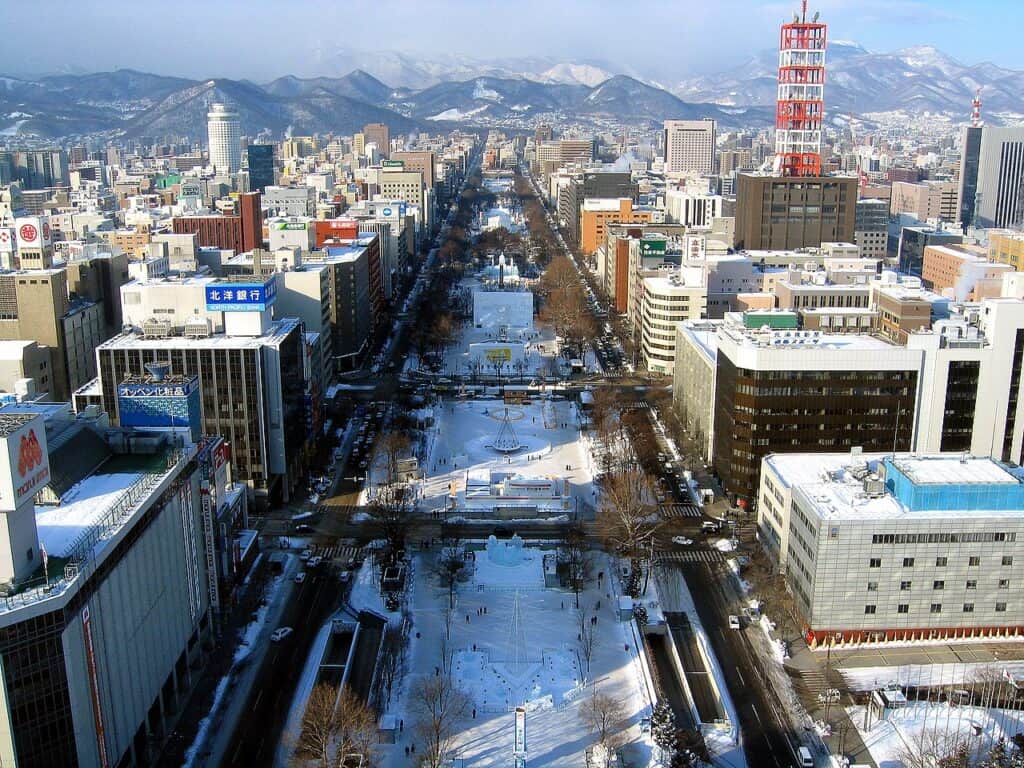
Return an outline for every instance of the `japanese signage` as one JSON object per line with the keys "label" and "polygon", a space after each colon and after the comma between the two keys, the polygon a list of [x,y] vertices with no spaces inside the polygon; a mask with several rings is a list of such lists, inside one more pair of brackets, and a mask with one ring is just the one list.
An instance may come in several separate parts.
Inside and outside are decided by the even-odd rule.
{"label": "japanese signage", "polygon": [[213,502],[209,483],[204,481],[201,488],[202,518],[202,523],[209,594],[211,608],[215,611],[219,610],[219,596],[216,566],[216,557],[214,535]]}
{"label": "japanese signage", "polygon": [[276,281],[273,277],[264,283],[239,283],[217,282],[207,285],[205,290],[207,311],[262,311],[271,305],[276,298]]}
{"label": "japanese signage", "polygon": [[492,348],[485,350],[485,356],[488,362],[493,364],[499,362],[505,363],[510,361],[512,356],[510,348],[506,347],[502,347],[498,348]]}
{"label": "japanese signage", "polygon": [[642,239],[640,242],[640,252],[642,256],[661,256],[665,254],[667,246],[667,241],[663,239]]}
{"label": "japanese signage", "polygon": [[88,605],[81,611],[81,616],[86,653],[86,658],[90,687],[90,692],[93,706],[94,726],[101,768],[106,768],[110,765],[105,740],[105,729],[101,706],[95,654],[91,625],[90,611]]}
{"label": "japanese signage", "polygon": [[382,163],[382,167],[389,168],[395,168],[404,169],[406,163],[402,160],[384,160]]}
{"label": "japanese signage", "polygon": [[31,499],[50,479],[50,473],[44,425],[42,416],[34,416],[26,420],[22,426],[0,439],[5,442],[8,462],[0,468],[0,509],[13,510],[27,499]]}
{"label": "japanese signage", "polygon": [[118,385],[117,392],[119,397],[186,397],[198,388],[198,377],[193,377],[187,381],[175,384],[157,383],[139,383],[131,384],[127,383]]}

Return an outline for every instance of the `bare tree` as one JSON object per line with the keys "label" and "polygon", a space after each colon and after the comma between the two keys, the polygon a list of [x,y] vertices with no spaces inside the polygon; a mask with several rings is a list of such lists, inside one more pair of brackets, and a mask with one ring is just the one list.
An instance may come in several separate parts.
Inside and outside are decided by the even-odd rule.
{"label": "bare tree", "polygon": [[561,557],[565,570],[567,581],[574,594],[576,609],[580,607],[579,596],[591,576],[592,568],[592,561],[585,531],[580,524],[573,524],[566,529],[561,546]]}
{"label": "bare tree", "polygon": [[337,763],[335,756],[355,753],[368,757],[377,736],[376,717],[372,709],[365,705],[359,697],[346,687],[339,693],[338,688],[326,683],[319,683],[314,688],[307,702],[300,733],[295,744],[296,765],[307,765],[310,761],[319,768],[329,768]]}
{"label": "bare tree", "polygon": [[448,589],[448,607],[450,611],[454,606],[454,596],[459,575],[465,566],[464,549],[459,539],[454,537],[447,537],[435,562],[435,566],[441,585]]}
{"label": "bare tree", "polygon": [[649,477],[640,469],[628,469],[608,475],[602,490],[596,521],[599,533],[613,553],[630,560],[630,579],[626,590],[634,597],[638,596],[640,584],[640,560],[653,542],[653,538],[660,524],[652,501],[653,495]]}
{"label": "bare tree", "polygon": [[404,554],[405,538],[414,513],[413,489],[406,483],[390,483],[377,487],[374,497],[367,509],[369,516],[380,525],[388,547],[385,560],[391,563],[397,562]]}
{"label": "bare tree", "polygon": [[389,484],[398,482],[398,465],[401,460],[408,457],[411,445],[411,441],[408,435],[402,432],[390,431],[381,436],[376,445],[375,453],[377,457],[377,462],[383,461],[387,473],[385,482]]}
{"label": "bare tree", "polygon": [[591,617],[587,615],[586,610],[578,610],[577,615],[579,632],[578,637],[580,655],[585,663],[587,676],[589,676],[592,661],[598,642],[599,636]]}
{"label": "bare tree", "polygon": [[610,750],[616,749],[625,743],[625,733],[628,726],[626,709],[622,700],[601,692],[595,686],[592,690],[591,696],[583,701],[580,708],[580,715],[589,732],[595,736],[598,743],[603,745]]}
{"label": "bare tree", "polygon": [[903,747],[896,753],[897,760],[906,768],[967,768],[967,744],[960,739],[960,734],[937,729],[923,728],[912,733],[905,739]]}
{"label": "bare tree", "polygon": [[579,275],[569,258],[563,255],[559,255],[552,258],[545,270],[540,280],[540,288],[545,293],[549,293],[578,285],[579,281]]}
{"label": "bare tree", "polygon": [[380,659],[380,673],[376,679],[377,690],[375,700],[382,709],[386,709],[390,702],[395,683],[401,678],[404,671],[404,655],[406,639],[401,629],[396,626],[389,625],[385,631]]}
{"label": "bare tree", "polygon": [[470,706],[469,698],[456,688],[450,676],[445,674],[431,677],[421,677],[414,683],[410,692],[411,707],[417,718],[416,727],[417,736],[424,745],[421,764],[427,768],[440,768],[447,754],[453,747],[456,739],[458,722],[465,716]]}

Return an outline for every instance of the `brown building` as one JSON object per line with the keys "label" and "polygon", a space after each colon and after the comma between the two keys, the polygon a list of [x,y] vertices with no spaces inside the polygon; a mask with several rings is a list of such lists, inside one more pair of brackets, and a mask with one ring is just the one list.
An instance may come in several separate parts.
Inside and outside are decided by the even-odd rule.
{"label": "brown building", "polygon": [[734,246],[739,249],[754,250],[788,250],[806,247],[818,247],[824,242],[854,242],[857,190],[857,179],[853,177],[779,177],[742,174],[738,176]]}
{"label": "brown building", "polygon": [[394,161],[403,161],[405,171],[419,171],[422,175],[423,184],[428,189],[432,189],[436,182],[436,154],[431,151],[397,151],[390,154],[390,159]]}
{"label": "brown building", "polygon": [[147,255],[151,236],[149,232],[141,232],[134,229],[120,229],[116,230],[100,230],[96,234],[112,246],[116,246],[126,253],[137,258],[143,258]]}
{"label": "brown building", "polygon": [[910,450],[917,388],[918,351],[893,346],[880,338],[860,335],[826,335],[797,331],[725,328],[718,334],[715,385],[713,464],[727,491],[749,501],[758,491],[762,458],[769,453],[842,452],[859,445],[866,451]]}
{"label": "brown building", "polygon": [[122,325],[122,312],[120,287],[129,282],[128,259],[127,254],[100,254],[91,258],[73,258],[67,262],[67,285],[71,299],[84,298],[101,304],[106,328],[107,336],[120,332]]}
{"label": "brown building", "polygon": [[197,245],[233,250],[237,253],[246,252],[262,246],[262,225],[261,194],[257,192],[241,194],[237,205],[238,215],[210,215],[174,218],[172,222],[174,234],[197,234]]}
{"label": "brown building", "polygon": [[932,304],[928,297],[918,288],[904,286],[898,283],[885,282],[875,281],[871,287],[872,296],[871,305],[878,313],[875,331],[901,345],[905,345],[909,334],[915,331],[930,328],[932,321]]}
{"label": "brown building", "polygon": [[376,143],[378,151],[383,157],[388,158],[390,154],[390,133],[389,128],[386,124],[380,123],[371,123],[364,126],[362,133],[364,137],[364,144]]}

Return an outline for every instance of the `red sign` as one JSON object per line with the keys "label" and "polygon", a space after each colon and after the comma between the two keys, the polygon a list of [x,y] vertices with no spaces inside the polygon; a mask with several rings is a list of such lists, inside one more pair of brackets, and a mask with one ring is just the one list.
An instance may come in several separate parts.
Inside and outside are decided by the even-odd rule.
{"label": "red sign", "polygon": [[19,238],[26,243],[34,242],[38,237],[38,230],[33,224],[23,224],[19,230]]}
{"label": "red sign", "polygon": [[22,435],[19,448],[18,470],[20,476],[24,477],[29,472],[39,465],[43,459],[42,451],[35,433],[34,429],[31,429],[27,435]]}
{"label": "red sign", "polygon": [[321,248],[327,240],[352,240],[358,238],[358,221],[351,219],[334,219],[332,220],[322,220],[314,222],[315,234],[315,247]]}
{"label": "red sign", "polygon": [[746,500],[741,499],[737,501],[737,506],[741,508],[746,508],[747,504]]}

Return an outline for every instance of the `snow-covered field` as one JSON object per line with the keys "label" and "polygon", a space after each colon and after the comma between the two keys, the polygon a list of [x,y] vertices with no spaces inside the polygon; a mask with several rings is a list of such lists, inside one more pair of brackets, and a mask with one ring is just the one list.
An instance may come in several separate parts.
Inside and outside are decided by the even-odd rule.
{"label": "snow-covered field", "polygon": [[[510,708],[525,704],[529,766],[580,766],[593,741],[578,713],[592,686],[623,701],[629,722],[630,754],[636,764],[647,764],[651,747],[639,730],[639,719],[650,715],[650,704],[644,692],[638,654],[629,624],[618,622],[614,609],[616,600],[605,577],[600,590],[594,582],[579,598],[586,622],[597,616],[597,640],[588,674],[578,643],[579,618],[571,591],[539,587],[535,581],[544,552],[527,550],[523,558],[490,559],[486,550],[476,551],[475,575],[459,588],[450,622],[453,680],[471,699],[471,708],[459,726],[457,756],[475,768],[505,768],[511,761],[514,733],[514,715]],[[447,592],[431,574],[431,553],[416,557],[414,585],[410,596],[415,633],[419,635],[410,652],[411,670],[406,688],[419,676],[431,676],[442,667],[441,648],[445,645]],[[407,724],[396,745],[381,745],[381,764],[389,768],[404,768],[409,764],[403,748],[414,743],[414,714],[403,697],[391,713]],[[595,569],[610,575],[613,566],[603,555],[595,555]]]}
{"label": "snow-covered field", "polygon": [[1019,711],[960,706],[923,702],[910,702],[904,707],[887,713],[887,718],[879,723],[872,712],[869,729],[865,730],[865,708],[861,706],[848,707],[847,711],[876,764],[881,768],[897,768],[905,764],[900,757],[907,752],[919,753],[923,747],[936,746],[940,748],[959,742],[966,743],[970,751],[972,765],[980,762],[992,746],[1000,739],[1009,740],[1024,729],[1024,712]]}
{"label": "snow-covered field", "polygon": [[434,408],[435,424],[430,433],[429,453],[422,467],[425,475],[419,491],[421,507],[425,509],[445,508],[453,481],[464,502],[467,477],[493,470],[511,471],[532,478],[566,478],[569,484],[570,508],[561,513],[574,513],[577,502],[594,506],[596,498],[591,457],[581,434],[575,405],[568,401],[552,399],[508,408],[510,424],[523,448],[513,453],[504,454],[491,448],[506,415],[506,408],[500,400],[447,401]]}

